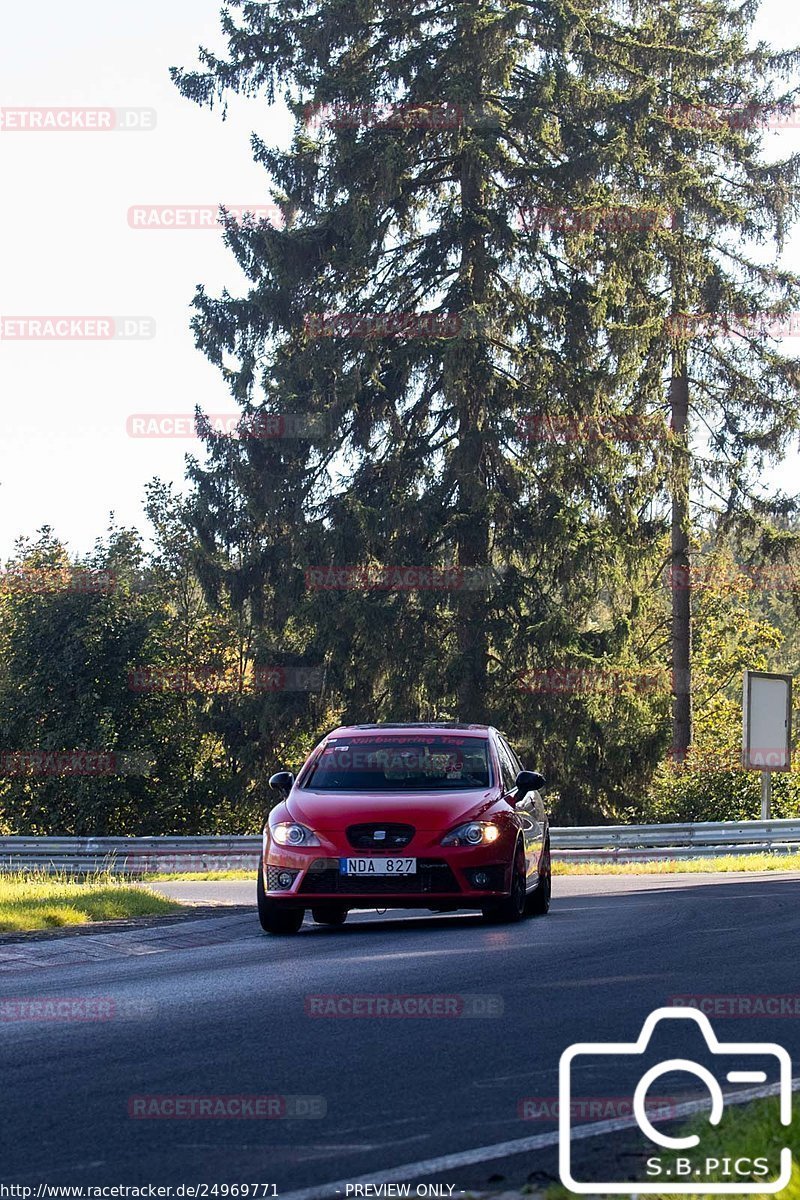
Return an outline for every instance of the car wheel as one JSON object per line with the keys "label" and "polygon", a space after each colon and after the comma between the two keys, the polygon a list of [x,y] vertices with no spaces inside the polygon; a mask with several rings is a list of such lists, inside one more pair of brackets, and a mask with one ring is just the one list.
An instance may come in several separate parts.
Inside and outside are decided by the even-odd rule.
{"label": "car wheel", "polygon": [[331,926],[342,926],[346,921],[348,914],[348,910],[342,906],[334,905],[329,905],[325,906],[318,906],[311,909],[313,919],[317,924]]}
{"label": "car wheel", "polygon": [[526,902],[526,880],[524,855],[520,846],[517,854],[512,875],[511,889],[508,897],[483,908],[483,914],[486,919],[493,922],[504,923],[518,922],[525,916]]}
{"label": "car wheel", "polygon": [[528,898],[526,904],[526,916],[538,916],[545,915],[549,912],[551,899],[551,862],[550,843],[548,838],[540,863],[539,879],[536,889]]}
{"label": "car wheel", "polygon": [[290,905],[282,901],[274,901],[267,897],[265,890],[263,876],[263,866],[259,866],[257,882],[257,900],[259,920],[262,928],[265,932],[275,935],[290,935],[298,932],[303,922],[305,909]]}

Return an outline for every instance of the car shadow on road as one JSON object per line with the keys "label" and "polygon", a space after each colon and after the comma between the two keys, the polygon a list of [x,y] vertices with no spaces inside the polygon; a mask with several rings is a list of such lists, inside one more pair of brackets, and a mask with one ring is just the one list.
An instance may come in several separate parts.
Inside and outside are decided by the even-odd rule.
{"label": "car shadow on road", "polygon": [[[353,920],[351,915],[346,925],[333,928],[315,924],[308,916],[301,930],[302,934],[312,933],[316,936],[329,937],[362,936],[369,934],[428,932],[439,929],[448,930],[479,927],[487,931],[507,930],[516,927],[509,924],[505,925],[484,920],[481,914],[464,911],[444,914],[423,912],[416,910],[397,910],[398,914],[402,911],[403,915],[386,916],[365,912],[371,918],[367,920]],[[517,929],[532,922],[526,921],[516,924]]]}
{"label": "car shadow on road", "polygon": [[394,910],[391,917],[372,910],[360,910],[368,919],[357,919],[358,910],[351,915],[346,925],[334,928],[315,925],[308,914],[301,933],[322,937],[366,936],[372,934],[428,932],[480,927],[488,932],[511,932],[529,927],[545,929],[554,922],[560,923],[576,916],[609,907],[609,901],[622,910],[628,902],[641,912],[641,906],[651,903],[662,910],[666,900],[674,900],[675,912],[680,913],[679,906],[691,902],[720,902],[735,906],[743,927],[768,915],[773,922],[782,912],[789,918],[794,914],[800,893],[800,875],[789,878],[742,873],[737,878],[676,884],[674,878],[645,887],[639,884],[625,888],[626,879],[641,880],[642,876],[614,876],[614,884],[597,893],[574,893],[559,897],[556,882],[552,908],[545,918],[526,919],[516,925],[487,922],[479,912],[459,911],[443,914],[417,909]]}

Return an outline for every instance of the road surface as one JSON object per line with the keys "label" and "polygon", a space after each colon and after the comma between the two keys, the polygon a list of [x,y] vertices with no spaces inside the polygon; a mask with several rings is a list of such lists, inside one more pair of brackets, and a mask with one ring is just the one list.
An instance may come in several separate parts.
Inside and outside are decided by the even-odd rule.
{"label": "road surface", "polygon": [[[487,1188],[550,1181],[557,1175],[554,1145],[470,1161],[469,1150],[554,1132],[559,1056],[574,1040],[633,1040],[648,1013],[679,995],[786,995],[794,986],[800,930],[800,875],[717,875],[556,877],[551,915],[512,926],[490,926],[471,914],[356,914],[338,931],[307,924],[296,938],[268,938],[258,928],[250,882],[163,883],[159,890],[192,903],[220,905],[184,921],[0,940],[0,1183],[84,1184],[275,1183],[281,1198],[307,1188],[324,1197],[328,1183],[395,1171],[451,1154],[456,1165],[421,1175],[461,1187]],[[279,1096],[274,1105],[326,1114],[275,1119],[156,1119],[142,1117],[142,1097]],[[438,1016],[316,1016],[326,1003],[342,1013],[353,996],[439,996]],[[800,1021],[761,1017],[719,1021],[720,1038],[780,1041],[800,1061]],[[616,1098],[627,1083],[611,1063],[583,1079],[587,1096]],[[586,1140],[584,1158],[617,1157],[608,1139]],[[44,1000],[73,1002],[72,1012],[104,1019],[67,1020]]]}

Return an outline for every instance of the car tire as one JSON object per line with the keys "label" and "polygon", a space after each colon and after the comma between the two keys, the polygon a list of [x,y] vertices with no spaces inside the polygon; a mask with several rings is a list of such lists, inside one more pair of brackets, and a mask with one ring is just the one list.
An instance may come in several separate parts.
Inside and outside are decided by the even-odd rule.
{"label": "car tire", "polygon": [[311,911],[314,922],[321,925],[336,927],[344,925],[348,915],[348,909],[337,905],[325,905],[321,906],[312,907]]}
{"label": "car tire", "polygon": [[[550,842],[548,837],[540,861],[539,880],[536,888],[528,897],[526,903],[526,916],[532,917],[545,915],[549,912],[551,900],[551,863]],[[541,869],[544,864],[544,871]]]}
{"label": "car tire", "polygon": [[512,874],[511,888],[509,896],[484,907],[482,911],[485,919],[495,923],[516,923],[524,918],[526,910],[526,879],[524,854],[520,845],[515,858]]}
{"label": "car tire", "polygon": [[257,902],[259,919],[261,926],[264,931],[273,935],[282,936],[296,934],[302,925],[304,917],[304,909],[286,903],[282,901],[274,901],[267,897],[265,890],[263,876],[263,866],[259,866],[257,882]]}

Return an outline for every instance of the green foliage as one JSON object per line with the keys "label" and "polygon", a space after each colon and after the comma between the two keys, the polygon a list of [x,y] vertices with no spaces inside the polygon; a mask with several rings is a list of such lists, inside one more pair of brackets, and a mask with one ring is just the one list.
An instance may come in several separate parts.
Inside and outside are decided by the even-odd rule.
{"label": "green foliage", "polygon": [[63,875],[22,874],[0,874],[0,933],[48,929],[117,919],[168,914],[180,910],[180,905],[141,885],[132,886],[123,879],[104,874],[78,879]]}
{"label": "green foliage", "polygon": [[[798,654],[796,597],[775,604],[701,588],[694,593],[695,757],[680,771],[668,763],[672,649],[669,596],[663,580],[671,502],[684,535],[694,519],[698,554],[733,553],[735,532],[749,554],[784,562],[797,549],[794,502],[765,495],[760,476],[799,428],[798,362],[780,354],[767,326],[730,329],[726,319],[781,315],[800,303],[800,282],[771,261],[798,212],[798,159],[765,163],[757,129],[727,117],[792,104],[795,57],[748,45],[753,9],[730,0],[548,0],[526,5],[460,0],[434,14],[417,0],[344,4],[337,0],[230,1],[221,14],[225,52],[201,51],[198,70],[172,72],[185,97],[210,107],[237,95],[287,103],[295,128],[286,148],[253,136],[252,150],[285,223],[227,220],[224,238],[246,281],[241,294],[196,292],[194,336],[243,414],[242,437],[217,435],[199,413],[205,458],[189,461],[187,500],[154,481],[146,505],[158,545],[146,556],[133,532],[113,530],[83,566],[116,571],[120,584],[107,595],[3,595],[0,642],[0,744],[8,748],[98,748],[146,756],[146,775],[85,780],[13,778],[0,782],[0,804],[14,828],[34,832],[250,831],[273,801],[265,781],[276,766],[297,767],[320,734],[340,721],[453,718],[497,724],[552,782],[555,821],[617,820],[626,815],[729,812],[751,805],[752,777],[700,768],[696,756],[734,752],[740,670]],[[326,567],[453,569],[459,586],[315,588],[311,574]],[[19,550],[14,564],[64,572],[75,565],[49,532]],[[272,691],[252,686],[261,669],[316,670],[319,688]],[[185,679],[186,686],[135,692],[125,681],[139,665]],[[665,426],[672,378],[689,389],[689,431]],[[261,436],[281,414],[295,427],[292,436]],[[396,323],[422,314],[434,323],[411,333]],[[566,669],[580,685],[541,686]]]}
{"label": "green foliage", "polygon": [[[188,672],[230,650],[221,623],[188,599],[198,587],[168,559],[168,543],[148,562],[134,533],[114,528],[86,559],[75,562],[48,528],[34,542],[20,541],[15,557],[7,564],[0,602],[3,629],[0,658],[0,749],[3,753],[0,795],[3,824],[15,833],[93,835],[192,833],[216,828],[217,810],[226,807],[220,830],[236,825],[228,797],[236,794],[236,780],[217,737],[206,728],[203,696],[182,686]],[[157,679],[178,680],[178,687],[138,688],[135,673],[144,668]],[[259,814],[237,817],[245,832],[258,827]],[[68,765],[41,756],[73,754]],[[74,758],[82,752],[95,758]]]}
{"label": "green foliage", "polygon": [[[797,211],[796,160],[765,165],[757,134],[724,118],[737,109],[761,112],[793,98],[780,81],[792,65],[746,43],[752,13],[726,0],[609,5],[597,0],[497,8],[481,0],[463,0],[430,22],[415,0],[364,8],[301,0],[257,7],[235,0],[224,13],[225,55],[202,51],[200,70],[172,72],[182,93],[199,104],[226,103],[231,94],[284,99],[296,121],[288,149],[252,140],[286,227],[229,222],[225,240],[251,283],[243,296],[196,294],[195,337],[248,419],[286,411],[325,423],[324,436],[303,440],[206,437],[207,462],[191,466],[199,572],[210,604],[227,603],[249,625],[255,654],[296,656],[325,667],[324,703],[236,705],[248,745],[287,727],[300,738],[320,728],[322,707],[351,720],[447,716],[493,722],[515,733],[521,752],[557,782],[559,819],[614,818],[643,789],[668,744],[669,689],[566,694],[526,688],[526,677],[562,667],[603,675],[666,669],[670,661],[659,576],[668,499],[689,486],[689,438],[664,431],[667,378],[678,370],[686,374],[700,447],[692,465],[702,501],[766,530],[770,509],[751,488],[765,461],[781,453],[798,422],[797,363],[778,354],[768,334],[690,337],[692,316],[787,312],[799,295],[794,276],[746,257],[749,243],[782,238]],[[306,568],[329,565],[478,567],[488,585],[454,592],[309,591]],[[374,323],[415,311],[458,318],[458,335],[383,336]],[[588,429],[578,443],[535,435],[554,417]],[[353,332],[323,321],[335,313],[357,313],[374,322]],[[609,222],[608,213],[645,213],[656,219]],[[400,122],[375,115],[387,103],[406,115]],[[626,442],[606,432],[616,424],[638,431]],[[432,120],[432,112],[473,114],[471,120]],[[711,110],[723,119],[686,119]]]}
{"label": "green foliage", "polygon": [[[632,603],[630,580],[648,587],[659,526],[647,506],[665,472],[663,439],[635,437],[622,448],[602,422],[639,422],[649,416],[630,383],[645,371],[646,340],[610,335],[609,314],[622,316],[630,281],[610,265],[620,246],[601,232],[564,243],[538,216],[597,202],[597,176],[612,175],[618,150],[600,131],[601,113],[618,104],[603,78],[606,44],[594,34],[597,5],[587,4],[578,34],[571,8],[513,6],[501,13],[484,2],[460,3],[429,24],[416,3],[343,9],[339,4],[232,5],[224,19],[228,57],[202,52],[202,71],[173,73],[184,95],[203,104],[234,93],[284,97],[296,119],[293,143],[284,151],[254,140],[255,158],[268,170],[286,228],[230,223],[226,241],[251,282],[246,296],[196,296],[195,336],[249,419],[284,411],[324,421],[325,436],[303,440],[206,437],[207,463],[191,465],[199,573],[210,603],[229,603],[251,629],[255,654],[298,655],[325,668],[324,706],[349,719],[487,719],[518,733],[521,751],[557,776],[565,814],[616,805],[623,767],[644,775],[663,737],[647,707],[620,699],[613,728],[585,698],[543,696],[524,687],[525,675],[570,661],[604,670],[623,658]],[[314,592],[307,587],[306,568],[329,565],[456,567],[481,583],[445,591],[353,590]],[[456,336],[314,335],[318,315],[349,311],[379,317],[418,312],[457,318]],[[331,104],[352,112],[387,101],[421,114],[431,108],[479,114],[481,119],[436,123],[430,120],[305,123],[306,109]],[[321,707],[309,698],[305,712],[282,704],[278,724],[306,734],[320,726]],[[553,412],[589,428],[580,445],[538,435]],[[254,722],[275,738],[275,718],[264,701],[236,707],[252,745]]]}
{"label": "green foliage", "polygon": [[[656,770],[644,804],[635,811],[636,819],[648,823],[700,821],[751,820],[760,819],[760,772],[741,769],[734,759],[726,770],[717,760],[709,761],[702,752],[692,749],[685,764],[663,763]],[[773,772],[772,815],[777,818],[800,818],[800,773],[796,766],[793,772]]]}
{"label": "green foliage", "polygon": [[[777,655],[784,641],[781,631],[761,615],[764,593],[754,592],[752,578],[737,564],[727,543],[709,546],[696,560],[698,577],[693,649],[695,664],[695,740],[686,761],[678,764],[669,757],[658,765],[643,801],[628,808],[629,819],[645,822],[670,822],[756,819],[760,817],[760,772],[741,768],[742,723],[741,686],[743,670],[785,669]],[[800,771],[796,762],[791,772],[773,772],[773,815],[777,817],[800,817]]]}

